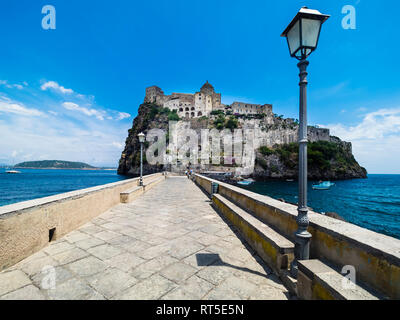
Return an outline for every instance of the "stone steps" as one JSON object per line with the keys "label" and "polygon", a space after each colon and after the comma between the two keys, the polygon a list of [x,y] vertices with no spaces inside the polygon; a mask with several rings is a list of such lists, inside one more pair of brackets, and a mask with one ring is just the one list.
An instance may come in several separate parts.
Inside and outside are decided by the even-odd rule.
{"label": "stone steps", "polygon": [[290,292],[297,295],[300,299],[315,300],[372,300],[385,299],[382,295],[370,289],[359,283],[349,283],[344,276],[326,264],[318,260],[308,260],[298,261],[299,270],[297,279],[292,278],[289,271],[290,264],[294,258],[294,243],[270,227],[265,223],[251,214],[247,212],[220,194],[213,194],[212,200],[214,207],[228,219],[238,230],[245,239],[259,255],[274,271],[281,279]]}
{"label": "stone steps", "polygon": [[264,223],[219,194],[213,194],[212,200],[214,207],[228,219],[239,231],[245,239],[267,264],[280,276],[284,271],[287,271],[294,257],[294,243],[280,234]]}
{"label": "stone steps", "polygon": [[[309,300],[375,300],[385,299],[387,298],[378,293],[371,290],[358,282],[356,273],[354,274],[355,278],[355,282],[350,282],[346,277],[318,259],[314,259],[310,260],[306,260],[298,261],[298,266],[297,289],[299,298]],[[348,270],[345,274],[351,276]]]}
{"label": "stone steps", "polygon": [[160,176],[148,181],[144,181],[144,191],[148,191],[149,190],[153,187],[160,182],[165,180],[167,178],[164,176]]}
{"label": "stone steps", "polygon": [[123,203],[129,203],[142,194],[146,191],[150,190],[153,187],[160,182],[165,180],[165,176],[160,176],[153,179],[146,181],[144,181],[144,183],[143,187],[141,186],[136,186],[126,190],[120,193],[120,202]]}
{"label": "stone steps", "polygon": [[120,199],[121,203],[128,203],[132,201],[137,197],[142,194],[143,194],[144,191],[142,187],[140,186],[136,186],[132,188],[131,188],[120,193]]}

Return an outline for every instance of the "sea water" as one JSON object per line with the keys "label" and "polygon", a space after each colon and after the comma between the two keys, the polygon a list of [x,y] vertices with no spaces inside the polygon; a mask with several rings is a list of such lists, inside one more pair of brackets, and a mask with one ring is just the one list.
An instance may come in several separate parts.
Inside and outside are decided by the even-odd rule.
{"label": "sea water", "polygon": [[126,179],[126,177],[117,174],[115,170],[75,170],[71,169],[67,170],[61,169],[15,169],[22,173],[14,174],[5,173],[6,169],[0,169],[0,206],[2,206],[14,203],[53,195],[110,183]]}
{"label": "sea water", "polygon": [[[312,184],[317,182],[310,181],[308,185],[308,204],[314,211],[322,213],[331,212],[337,213],[347,221],[362,227],[400,239],[400,175],[386,175],[370,174],[367,179],[356,179],[350,180],[334,181],[335,185],[328,190],[312,190]],[[240,186],[242,188],[278,199],[283,198],[285,201],[297,204],[298,198],[298,182],[276,181],[269,181],[265,182],[256,182],[248,186]]]}

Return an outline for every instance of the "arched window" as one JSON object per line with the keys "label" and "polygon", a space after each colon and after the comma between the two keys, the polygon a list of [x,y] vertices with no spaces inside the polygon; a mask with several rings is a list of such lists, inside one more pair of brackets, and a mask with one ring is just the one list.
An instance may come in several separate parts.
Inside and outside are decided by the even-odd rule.
{"label": "arched window", "polygon": [[191,117],[195,117],[195,113],[193,112],[191,112]]}
{"label": "arched window", "polygon": [[183,112],[183,108],[179,108],[179,112]]}
{"label": "arched window", "polygon": [[202,112],[200,110],[198,113],[198,116],[202,116]]}
{"label": "arched window", "polygon": [[185,111],[189,111],[189,108],[187,107],[186,106]]}
{"label": "arched window", "polygon": [[189,118],[189,112],[186,112],[185,117],[188,118]]}
{"label": "arched window", "polygon": [[192,112],[194,110],[196,109],[193,107],[191,107]]}

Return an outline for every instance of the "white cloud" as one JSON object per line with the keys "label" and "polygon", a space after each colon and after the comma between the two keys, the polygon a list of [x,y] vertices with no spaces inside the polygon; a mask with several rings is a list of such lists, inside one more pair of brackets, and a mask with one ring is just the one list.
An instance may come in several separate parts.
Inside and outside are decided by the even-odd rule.
{"label": "white cloud", "polygon": [[28,108],[24,106],[21,104],[13,102],[8,99],[4,99],[6,100],[0,100],[0,112],[16,114],[24,116],[42,116],[44,113],[36,109]]}
{"label": "white cloud", "polygon": [[400,173],[400,167],[399,163],[400,153],[400,108],[394,108],[390,109],[382,109],[366,114],[358,125],[350,126],[346,126],[342,124],[333,124],[325,126],[331,129],[331,134],[339,137],[344,140],[352,142],[354,155],[361,165],[365,166],[369,172],[376,173]]}
{"label": "white cloud", "polygon": [[359,124],[355,126],[344,126],[340,124],[335,124],[330,126],[332,132],[336,132],[339,137],[353,141],[353,140],[368,139],[381,139],[386,136],[400,133],[400,108],[395,109],[381,109],[375,112],[372,112],[365,115],[363,121]]}
{"label": "white cloud", "polygon": [[88,116],[94,116],[98,119],[100,120],[104,120],[105,112],[99,111],[93,108],[89,109],[85,107],[82,107],[75,103],[71,102],[65,102],[61,105],[63,105],[63,107],[69,110],[77,111],[82,113]]}
{"label": "white cloud", "polygon": [[59,92],[63,94],[72,94],[74,91],[72,89],[68,89],[58,84],[57,82],[53,81],[48,81],[41,86],[41,90],[46,91],[44,90],[51,89],[52,89]]}
{"label": "white cloud", "polygon": [[126,138],[126,133],[129,127],[129,124],[123,125],[113,125],[112,121],[106,125],[102,122],[98,121],[93,117],[84,117],[82,122],[76,122],[64,117],[54,117],[51,122],[46,117],[30,118],[16,114],[5,122],[0,116],[0,159],[5,158],[4,163],[16,163],[29,160],[52,159],[57,159],[73,161],[82,161],[97,166],[117,166],[123,144]]}
{"label": "white cloud", "polygon": [[128,118],[132,117],[131,116],[129,113],[121,112],[119,112],[117,118],[117,120],[122,120]]}
{"label": "white cloud", "polygon": [[[128,118],[129,114],[115,110],[99,107],[93,95],[82,95],[64,87],[53,81],[49,81],[39,88],[32,88],[32,96],[24,103],[11,99],[0,92],[0,159],[5,163],[16,163],[28,160],[57,159],[86,162],[96,166],[116,166],[126,139],[126,133],[130,126],[125,122],[107,121],[111,120],[120,120]],[[65,97],[55,96],[49,96],[43,93],[47,90],[53,90],[63,94],[69,94],[67,101],[60,99]],[[35,108],[31,108],[32,103],[35,103]],[[7,118],[2,115],[7,113]],[[71,115],[76,119],[71,119]]]}
{"label": "white cloud", "polygon": [[2,85],[10,89],[15,88],[20,89],[18,90],[22,90],[24,87],[24,85],[27,86],[27,83],[25,82],[23,82],[23,85],[19,84],[11,84],[6,80],[0,80],[0,85]]}

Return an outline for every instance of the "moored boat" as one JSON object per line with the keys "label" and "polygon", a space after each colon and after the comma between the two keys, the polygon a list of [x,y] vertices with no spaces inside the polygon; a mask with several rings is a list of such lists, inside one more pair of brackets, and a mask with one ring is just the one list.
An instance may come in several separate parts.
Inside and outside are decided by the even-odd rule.
{"label": "moored boat", "polygon": [[312,185],[312,189],[317,190],[328,190],[334,185],[336,184],[329,182],[331,181],[323,181],[322,183],[322,181],[317,184]]}
{"label": "moored boat", "polygon": [[244,179],[246,180],[238,181],[237,184],[242,185],[246,185],[246,186],[251,184],[255,181],[252,179]]}
{"label": "moored boat", "polygon": [[15,170],[14,170],[8,170],[4,173],[13,174],[18,174],[22,172]]}

